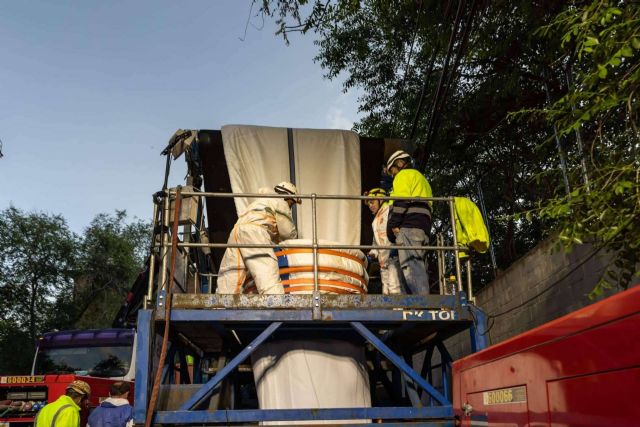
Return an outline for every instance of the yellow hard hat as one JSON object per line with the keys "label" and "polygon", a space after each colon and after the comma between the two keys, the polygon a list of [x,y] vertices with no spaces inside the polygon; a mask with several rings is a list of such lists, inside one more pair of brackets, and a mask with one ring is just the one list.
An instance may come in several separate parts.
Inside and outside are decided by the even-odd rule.
{"label": "yellow hard hat", "polygon": [[84,381],[80,380],[74,380],[74,381],[68,384],[66,388],[67,390],[71,389],[78,393],[83,395],[88,396],[91,394],[91,388],[89,384]]}
{"label": "yellow hard hat", "polygon": [[[364,196],[373,197],[387,197],[388,195],[387,191],[382,188],[373,188],[363,193]],[[364,204],[366,205],[370,200],[371,199],[365,199],[367,200],[363,200]]]}

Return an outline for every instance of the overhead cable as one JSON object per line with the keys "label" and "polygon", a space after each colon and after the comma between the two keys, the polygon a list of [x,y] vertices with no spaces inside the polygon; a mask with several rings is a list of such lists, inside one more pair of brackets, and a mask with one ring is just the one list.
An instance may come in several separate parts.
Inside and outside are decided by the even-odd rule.
{"label": "overhead cable", "polygon": [[437,87],[433,99],[431,111],[429,117],[427,132],[427,136],[424,142],[424,146],[419,159],[418,166],[419,170],[423,170],[425,166],[427,158],[427,153],[430,148],[429,134],[433,124],[434,115],[440,98],[445,77],[453,51],[453,49],[460,24],[462,15],[463,5],[466,4],[466,0],[460,0],[458,6],[448,45],[447,51]]}

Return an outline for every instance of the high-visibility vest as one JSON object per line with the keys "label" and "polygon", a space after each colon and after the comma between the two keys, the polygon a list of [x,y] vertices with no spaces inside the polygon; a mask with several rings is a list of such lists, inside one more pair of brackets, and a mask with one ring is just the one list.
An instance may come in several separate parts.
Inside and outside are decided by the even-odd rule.
{"label": "high-visibility vest", "polygon": [[[454,197],[455,211],[455,221],[457,240],[459,245],[465,246],[479,253],[485,253],[489,247],[489,234],[480,210],[476,204],[469,199],[464,197]],[[462,251],[459,256],[464,257],[469,256]]]}

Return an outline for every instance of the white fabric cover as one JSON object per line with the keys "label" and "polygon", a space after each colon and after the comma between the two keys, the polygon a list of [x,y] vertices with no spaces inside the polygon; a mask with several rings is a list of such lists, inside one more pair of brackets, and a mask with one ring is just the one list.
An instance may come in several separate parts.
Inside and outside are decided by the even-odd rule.
{"label": "white fabric cover", "polygon": [[[328,130],[293,130],[293,139],[295,176],[291,178],[287,134],[286,128],[229,125],[222,127],[223,146],[228,168],[232,191],[236,193],[257,192],[260,187],[272,186],[282,181],[294,182],[301,194],[361,195],[360,149],[358,136],[351,131]],[[344,341],[334,340],[296,341],[267,342],[260,346],[252,356],[253,367],[260,407],[269,409],[347,407],[370,407],[371,401],[363,348]],[[317,238],[349,244],[360,244],[360,211],[362,204],[357,201],[321,201],[317,203]],[[304,200],[297,213],[299,238],[312,239],[311,200]],[[243,212],[249,201],[235,198],[238,213]],[[348,421],[334,420],[325,424],[334,424]],[[331,262],[321,256],[320,263]],[[291,422],[274,423],[269,424],[291,424]],[[309,424],[320,424],[316,421]]]}
{"label": "white fabric cover", "polygon": [[[223,145],[232,191],[236,193],[257,193],[262,186],[272,188],[278,183],[284,181],[291,181],[289,170],[287,132],[286,128],[228,125],[221,128]],[[246,198],[234,198],[237,212],[239,216],[252,201]]]}
{"label": "white fabric cover", "polygon": [[[293,137],[295,177],[290,177],[290,170],[287,129],[253,126],[228,125],[221,128],[224,150],[233,193],[257,192],[260,187],[272,186],[282,181],[294,182],[301,194],[361,195],[360,147],[358,135],[351,131],[294,129]],[[354,201],[318,200],[317,205],[318,237],[347,244],[360,244],[360,215],[361,203]],[[301,238],[312,238],[311,200],[303,200],[303,204],[297,207],[298,230]],[[239,213],[244,211],[250,200],[235,198],[236,208]]]}
{"label": "white fabric cover", "polygon": [[[363,347],[346,341],[326,339],[320,340],[293,340],[266,342],[256,349],[252,356],[254,376],[261,409],[316,408],[371,407],[371,398],[365,357]],[[266,422],[265,425],[367,423],[371,420],[352,421],[348,420],[330,420],[332,421],[294,422]]]}
{"label": "white fabric cover", "polygon": [[[358,135],[352,131],[293,129],[293,135],[296,179],[296,185],[301,193],[310,193],[336,195],[361,195],[360,143]],[[317,200],[318,238],[349,244],[359,244],[361,228],[360,211],[362,204],[359,200]],[[299,238],[312,239],[312,212],[310,200],[306,200],[299,209],[298,220]]]}

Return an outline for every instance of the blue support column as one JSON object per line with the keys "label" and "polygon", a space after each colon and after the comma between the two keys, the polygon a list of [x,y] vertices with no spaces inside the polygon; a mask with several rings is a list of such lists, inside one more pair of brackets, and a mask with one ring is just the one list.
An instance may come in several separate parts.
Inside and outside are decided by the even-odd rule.
{"label": "blue support column", "polygon": [[[421,377],[426,378],[429,383],[433,383],[433,373],[431,361],[432,361],[434,347],[432,344],[428,344],[425,350],[425,357],[423,362],[423,366],[421,372]],[[428,406],[434,406],[434,399],[430,394],[428,397]],[[422,396],[422,390],[419,395]]]}
{"label": "blue support column", "polygon": [[418,374],[399,356],[395,353],[374,334],[370,331],[360,322],[350,322],[351,326],[376,348],[390,361],[430,395],[434,397],[441,405],[451,405],[451,402],[430,384]]}
{"label": "blue support column", "polygon": [[180,411],[192,410],[203,402],[216,386],[232,371],[241,363],[254,352],[256,348],[270,336],[276,329],[282,325],[282,322],[273,322],[223,368],[188,400],[180,407]]}
{"label": "blue support column", "polygon": [[447,397],[451,395],[450,390],[449,376],[448,375],[451,371],[452,358],[443,343],[440,340],[436,345],[440,353],[441,363],[441,370],[443,385],[443,392]]}
{"label": "blue support column", "polygon": [[192,383],[197,384],[202,383],[202,359],[198,354],[194,355],[194,359],[193,366],[194,366]]}
{"label": "blue support column", "polygon": [[149,374],[151,365],[150,352],[151,323],[152,317],[152,310],[140,310],[138,313],[137,325],[136,352],[135,386],[134,407],[133,415],[136,424],[144,423],[148,401],[150,393],[150,378]]}
{"label": "blue support column", "polygon": [[178,352],[180,363],[180,384],[191,384],[191,380],[188,368],[187,356],[184,348],[179,348]]}
{"label": "blue support column", "polygon": [[172,343],[169,343],[170,346],[167,352],[167,357],[166,355],[165,363],[161,377],[161,384],[173,384],[175,376],[175,363],[174,365],[176,348]]}
{"label": "blue support column", "polygon": [[485,312],[482,309],[470,304],[466,306],[473,316],[474,322],[470,328],[471,348],[473,353],[484,349],[489,346],[489,341],[487,332],[487,317]]}

